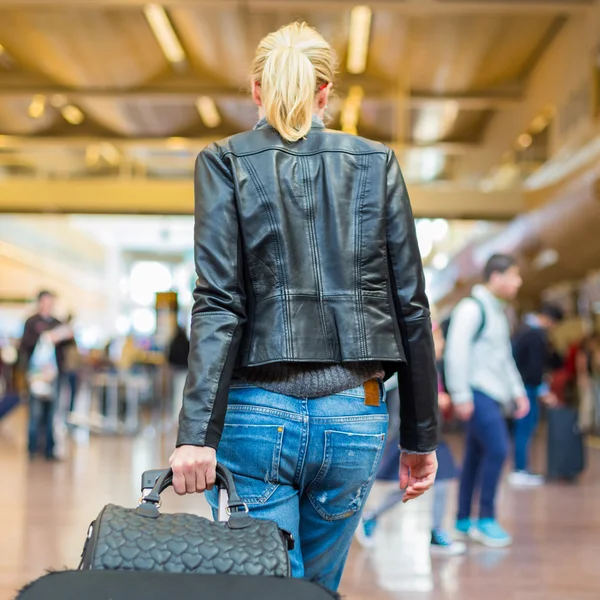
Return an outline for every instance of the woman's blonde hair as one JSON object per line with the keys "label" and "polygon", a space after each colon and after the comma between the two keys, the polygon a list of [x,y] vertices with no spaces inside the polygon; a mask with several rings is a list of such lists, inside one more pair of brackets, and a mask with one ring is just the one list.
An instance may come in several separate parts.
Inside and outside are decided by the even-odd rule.
{"label": "woman's blonde hair", "polygon": [[320,87],[333,81],[337,62],[335,52],[320,34],[305,23],[292,23],[268,35],[259,43],[253,65],[253,80],[260,84],[262,104],[267,121],[276,128],[282,137],[289,142],[296,142],[307,134],[311,127],[315,96]]}

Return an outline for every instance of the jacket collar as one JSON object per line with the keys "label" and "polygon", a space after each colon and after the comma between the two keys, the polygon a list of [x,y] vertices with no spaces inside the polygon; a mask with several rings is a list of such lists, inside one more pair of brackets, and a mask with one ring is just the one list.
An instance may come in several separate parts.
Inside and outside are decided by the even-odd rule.
{"label": "jacket collar", "polygon": [[[311,128],[325,129],[325,123],[316,115],[312,115],[312,123]],[[257,124],[253,128],[254,130],[266,128],[271,126],[265,117],[259,120]]]}

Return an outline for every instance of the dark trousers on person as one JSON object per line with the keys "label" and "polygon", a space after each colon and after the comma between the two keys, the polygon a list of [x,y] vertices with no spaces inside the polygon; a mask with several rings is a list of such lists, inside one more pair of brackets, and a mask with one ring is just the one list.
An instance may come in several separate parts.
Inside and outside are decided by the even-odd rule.
{"label": "dark trousers on person", "polygon": [[539,416],[538,396],[540,387],[536,386],[526,386],[526,390],[530,405],[530,411],[524,418],[515,420],[514,425],[515,468],[518,471],[527,471],[529,467],[529,463],[530,445],[538,424]]}
{"label": "dark trousers on person", "polygon": [[43,429],[45,438],[45,456],[52,459],[54,452],[54,433],[53,424],[56,401],[56,398],[43,398],[30,394],[29,403],[28,447],[29,454],[32,455],[36,454],[40,448],[40,433]]}
{"label": "dark trousers on person", "polygon": [[480,503],[479,518],[495,518],[495,501],[498,484],[509,447],[509,435],[501,404],[480,391],[474,391],[474,413],[467,428],[466,452],[460,482],[458,519],[466,519],[471,517],[472,503],[476,485],[480,486]]}

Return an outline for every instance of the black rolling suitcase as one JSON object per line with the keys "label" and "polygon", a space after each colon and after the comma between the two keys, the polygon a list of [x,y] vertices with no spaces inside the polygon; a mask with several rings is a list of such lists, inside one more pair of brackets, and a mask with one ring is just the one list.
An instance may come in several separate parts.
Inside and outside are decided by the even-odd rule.
{"label": "black rolling suitcase", "polygon": [[562,479],[573,480],[585,469],[585,459],[583,437],[578,424],[578,413],[575,408],[567,407],[558,407],[548,410],[547,466],[548,479]]}
{"label": "black rolling suitcase", "polygon": [[297,579],[254,576],[206,575],[165,573],[132,571],[93,571],[69,571],[52,573],[35,581],[20,592],[16,600],[211,600],[245,600],[249,599],[264,600],[331,600],[337,596],[312,583]]}

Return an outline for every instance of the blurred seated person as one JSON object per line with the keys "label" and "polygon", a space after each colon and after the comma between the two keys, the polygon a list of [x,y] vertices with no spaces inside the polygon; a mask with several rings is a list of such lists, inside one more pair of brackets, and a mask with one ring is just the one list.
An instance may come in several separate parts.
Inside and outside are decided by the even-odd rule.
{"label": "blurred seated person", "polygon": [[526,315],[513,338],[513,352],[516,364],[524,384],[530,404],[530,410],[528,414],[514,422],[514,453],[515,471],[509,475],[509,483],[518,486],[538,486],[544,483],[543,477],[530,471],[530,447],[539,421],[539,400],[549,405],[556,405],[557,399],[551,392],[546,379],[553,369],[553,359],[555,355],[548,333],[563,319],[563,311],[559,306],[547,303],[537,312]]}

